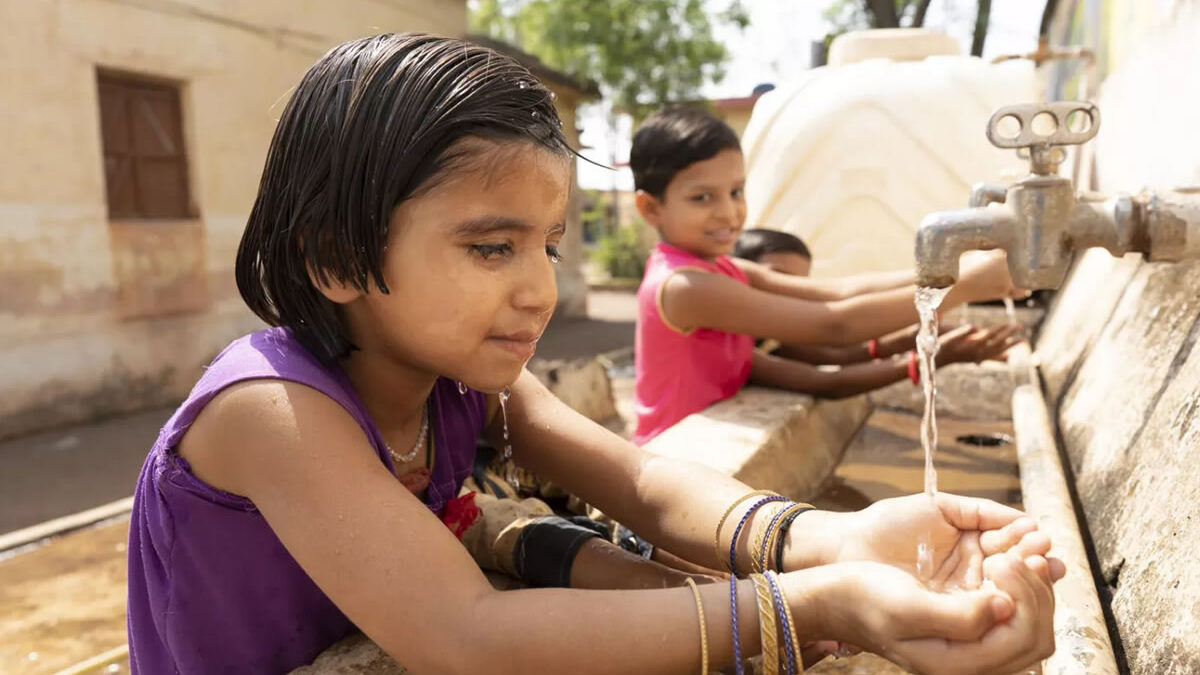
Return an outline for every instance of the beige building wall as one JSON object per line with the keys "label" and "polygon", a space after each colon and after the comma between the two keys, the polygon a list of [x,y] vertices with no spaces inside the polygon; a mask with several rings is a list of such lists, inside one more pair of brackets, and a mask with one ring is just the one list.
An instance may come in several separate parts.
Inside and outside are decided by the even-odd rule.
{"label": "beige building wall", "polygon": [[[339,41],[376,32],[415,30],[456,36],[466,33],[466,0],[338,0],[196,0],[191,2],[96,0],[48,1],[0,0],[6,28],[0,51],[0,148],[0,318],[0,437],[170,402],[184,396],[205,364],[231,339],[260,326],[237,297],[232,268],[236,247],[255,194],[275,120],[291,88],[314,60]],[[199,217],[181,221],[110,222],[107,215],[96,81],[98,67],[179,82],[192,197]]]}

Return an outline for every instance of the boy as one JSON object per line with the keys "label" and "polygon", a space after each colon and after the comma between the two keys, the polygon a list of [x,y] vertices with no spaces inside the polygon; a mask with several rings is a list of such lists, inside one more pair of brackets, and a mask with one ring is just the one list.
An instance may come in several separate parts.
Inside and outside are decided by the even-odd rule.
{"label": "boy", "polygon": [[[633,440],[642,445],[686,416],[735,394],[747,381],[787,389],[810,386],[790,360],[754,353],[753,335],[789,344],[852,345],[916,323],[914,274],[901,272],[824,281],[778,273],[762,265],[730,259],[745,220],[745,167],[737,135],[721,121],[699,110],[674,106],[651,115],[634,136],[630,158],[639,213],[663,238],[651,255],[638,295],[639,317],[635,340],[635,405],[639,421]],[[960,280],[943,301],[945,309],[969,301],[990,300],[1015,294],[1002,255],[988,254],[964,265]]]}
{"label": "boy", "polygon": [[[913,326],[861,345],[845,347],[829,347],[810,345],[782,345],[774,341],[765,341],[761,348],[764,353],[790,361],[779,365],[780,370],[788,372],[793,390],[821,397],[840,398],[867,392],[911,376],[916,370],[914,366],[917,327]],[[812,256],[809,248],[801,239],[786,232],[752,228],[741,233],[733,255],[737,258],[750,261],[782,274],[807,277],[811,268]],[[952,363],[971,362],[1005,358],[1005,351],[1018,341],[1019,326],[1000,326],[985,331],[963,326],[941,334],[937,362],[939,367]],[[838,369],[822,369],[818,365],[837,365]]]}

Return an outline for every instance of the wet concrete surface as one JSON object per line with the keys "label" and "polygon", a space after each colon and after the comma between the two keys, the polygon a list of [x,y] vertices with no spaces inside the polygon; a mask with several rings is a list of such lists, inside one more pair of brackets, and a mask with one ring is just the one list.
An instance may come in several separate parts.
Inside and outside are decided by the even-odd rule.
{"label": "wet concrete surface", "polygon": [[[920,492],[924,484],[924,456],[919,435],[920,417],[907,413],[877,410],[848,447],[842,461],[824,490],[812,503],[819,508],[839,511],[860,510],[877,500]],[[1021,494],[1015,444],[991,446],[955,442],[960,436],[974,436],[972,443],[991,437],[1014,437],[1011,422],[986,422],[939,419],[939,447],[934,459],[941,491],[990,499],[1021,508]],[[873,654],[861,654],[853,657],[838,659],[828,658],[807,671],[815,675],[903,675],[907,671]]]}
{"label": "wet concrete surface", "polygon": [[[851,443],[833,477],[813,503],[823,509],[844,511],[862,509],[877,500],[921,492],[924,482],[924,457],[919,434],[919,417],[907,413],[877,410]],[[990,499],[1021,508],[1021,494],[1015,445],[1009,443],[992,447],[956,442],[962,436],[1013,438],[1011,422],[988,422],[939,419],[939,446],[934,457],[940,491]]]}
{"label": "wet concrete surface", "polygon": [[[8,675],[38,675],[56,672],[126,643],[125,607],[126,603],[126,555],[128,519],[122,518],[55,539],[46,545],[0,561],[0,670]],[[102,668],[95,672],[128,672],[127,664],[123,661],[116,664],[116,669]]]}

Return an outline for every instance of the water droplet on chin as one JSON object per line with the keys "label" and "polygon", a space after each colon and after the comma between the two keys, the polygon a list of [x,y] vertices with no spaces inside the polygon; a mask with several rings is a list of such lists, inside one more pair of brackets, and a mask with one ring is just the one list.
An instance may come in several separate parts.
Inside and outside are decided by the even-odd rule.
{"label": "water droplet on chin", "polygon": [[467,385],[460,381],[456,381],[457,389],[461,396],[467,393],[468,389]]}

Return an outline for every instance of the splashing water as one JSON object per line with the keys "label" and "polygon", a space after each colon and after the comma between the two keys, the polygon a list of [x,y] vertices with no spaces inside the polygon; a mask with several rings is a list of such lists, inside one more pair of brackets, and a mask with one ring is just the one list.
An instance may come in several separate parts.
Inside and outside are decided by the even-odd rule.
{"label": "splashing water", "polygon": [[[933,456],[937,446],[938,438],[936,415],[935,359],[939,344],[938,335],[938,309],[950,288],[938,288],[920,287],[916,293],[915,302],[920,318],[920,326],[916,343],[921,384],[923,388],[925,404],[921,428],[921,438],[925,456],[924,490],[932,500],[937,491],[937,477],[933,462]],[[933,552],[928,532],[921,537],[918,546],[917,570],[921,578],[926,579],[932,575]]]}
{"label": "splashing water", "polygon": [[500,405],[502,415],[503,429],[502,433],[503,441],[502,458],[505,464],[505,477],[508,483],[516,490],[519,486],[519,482],[516,473],[512,464],[512,447],[510,441],[510,435],[507,417],[507,404],[511,396],[511,389],[505,386],[498,394],[498,398]]}

